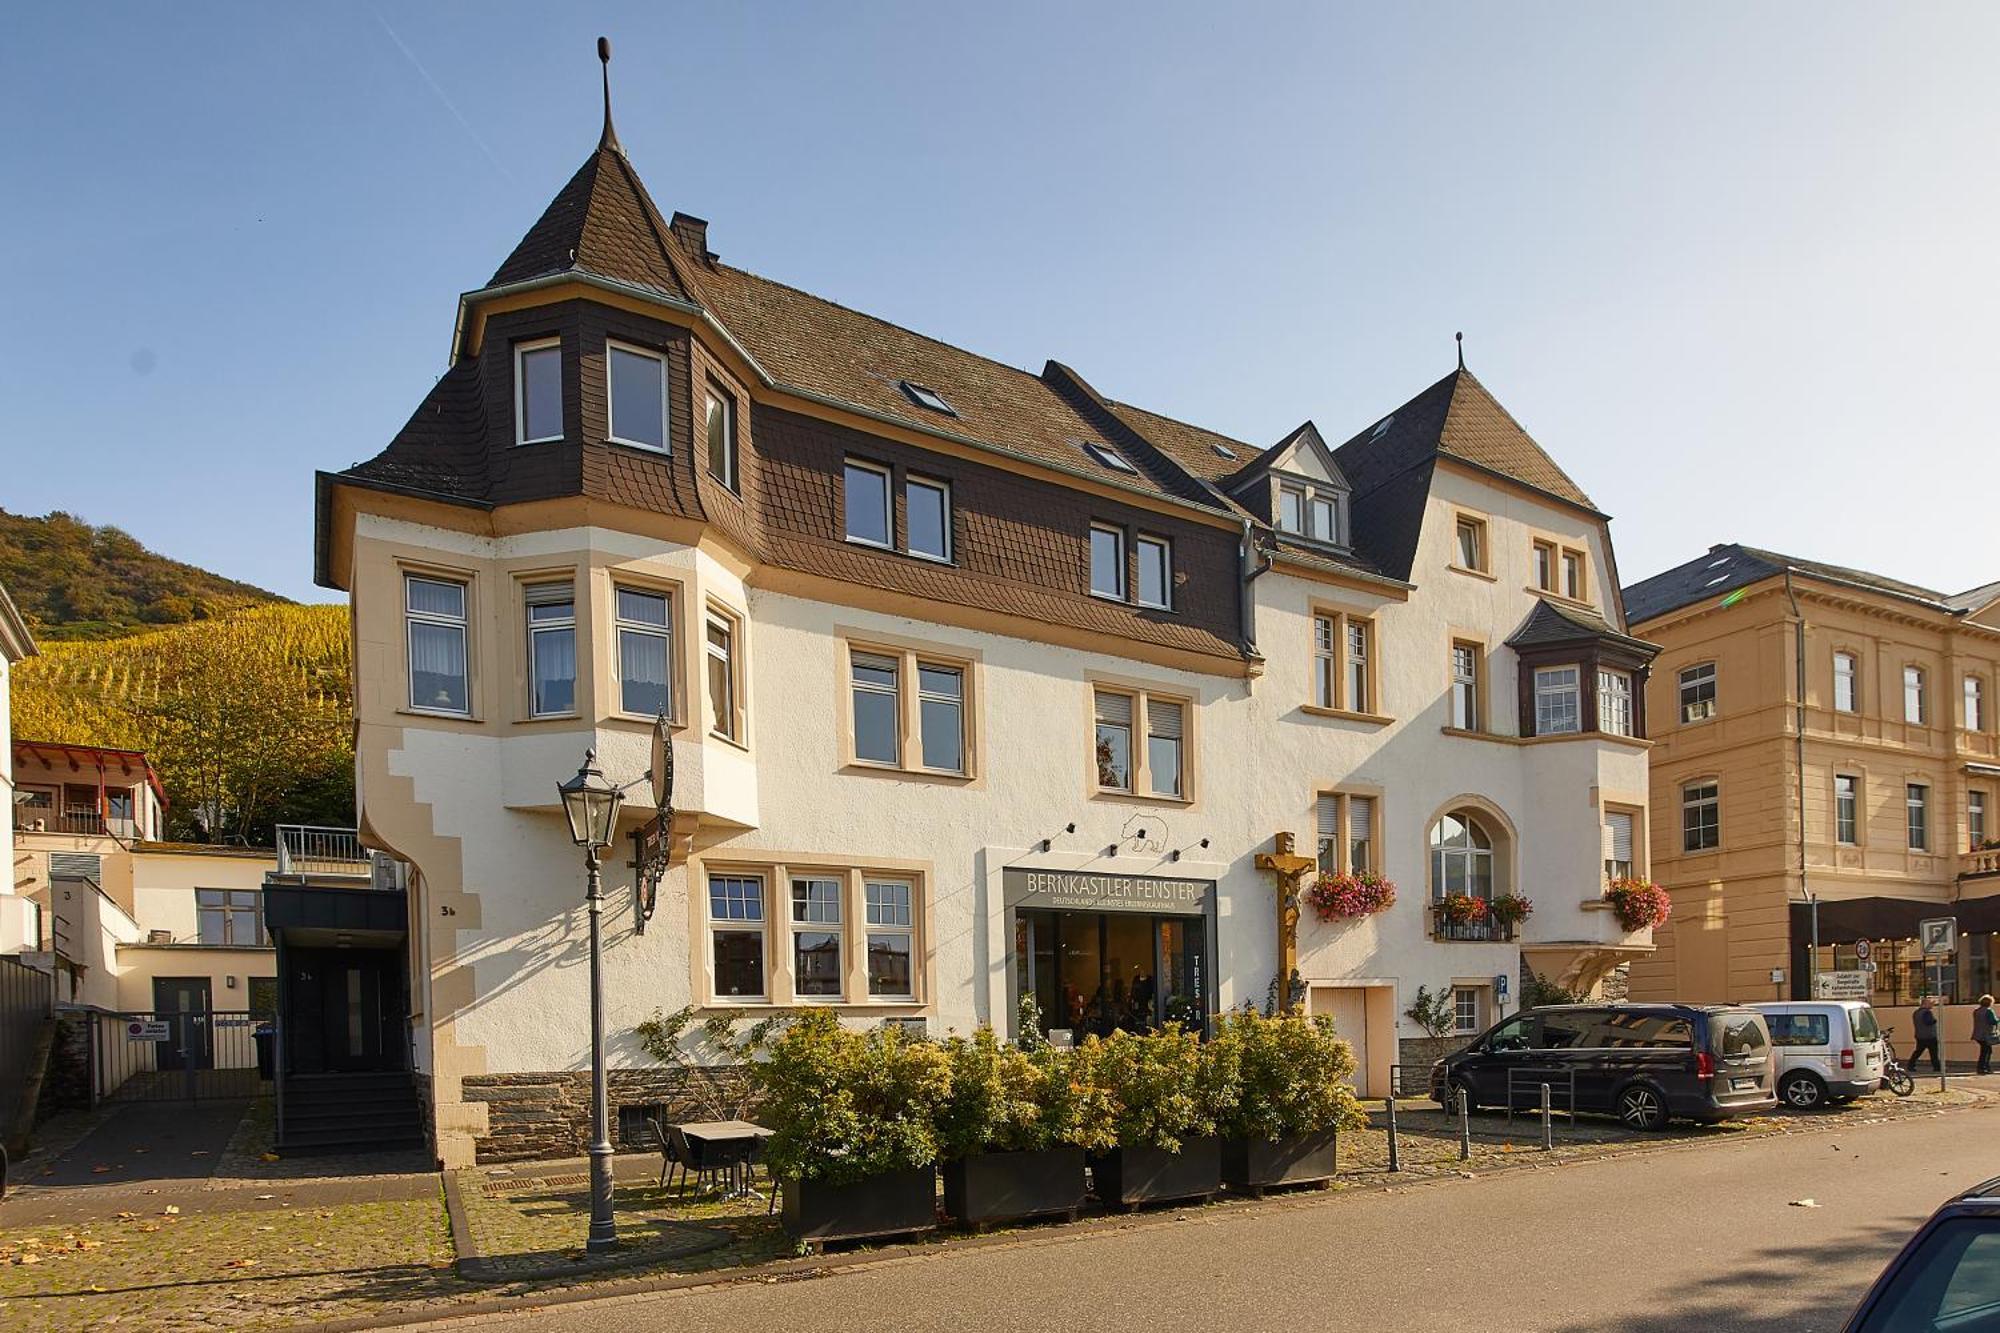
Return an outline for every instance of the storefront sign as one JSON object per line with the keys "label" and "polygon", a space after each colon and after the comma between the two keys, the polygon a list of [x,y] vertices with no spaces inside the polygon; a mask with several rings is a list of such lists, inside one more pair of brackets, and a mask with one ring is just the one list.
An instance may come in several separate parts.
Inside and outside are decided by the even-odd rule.
{"label": "storefront sign", "polygon": [[1199,914],[1206,909],[1214,882],[1100,872],[1008,869],[1003,872],[1003,889],[1008,906],[1067,911],[1124,911],[1170,914]]}
{"label": "storefront sign", "polygon": [[1816,998],[1823,1000],[1866,1000],[1870,997],[1872,978],[1868,971],[1855,970],[1851,971],[1831,971],[1818,973],[1815,979]]}
{"label": "storefront sign", "polygon": [[169,1022],[157,1020],[132,1020],[127,1023],[126,1034],[129,1041],[144,1041],[153,1042],[169,1040],[171,1036],[171,1026]]}

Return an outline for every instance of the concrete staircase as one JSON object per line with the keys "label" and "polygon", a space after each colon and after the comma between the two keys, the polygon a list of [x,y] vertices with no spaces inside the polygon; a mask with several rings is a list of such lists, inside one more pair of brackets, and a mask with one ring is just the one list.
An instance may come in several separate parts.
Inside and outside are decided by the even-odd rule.
{"label": "concrete staircase", "polygon": [[422,1147],[425,1141],[414,1082],[408,1072],[299,1074],[285,1080],[283,1115],[276,1148],[279,1153],[292,1156],[356,1153]]}

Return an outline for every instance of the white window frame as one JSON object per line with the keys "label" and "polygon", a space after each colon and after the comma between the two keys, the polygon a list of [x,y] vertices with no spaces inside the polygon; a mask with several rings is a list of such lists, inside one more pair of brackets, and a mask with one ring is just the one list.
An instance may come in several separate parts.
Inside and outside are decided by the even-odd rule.
{"label": "white window frame", "polygon": [[[1679,670],[1676,675],[1676,696],[1679,719],[1684,724],[1708,720],[1717,716],[1719,699],[1719,671],[1715,661],[1692,664]],[[1704,680],[1709,687],[1709,698],[1689,702],[1688,695],[1691,689],[1698,691]]]}
{"label": "white window frame", "polygon": [[[1452,542],[1451,563],[1454,568],[1477,573],[1488,573],[1490,560],[1489,535],[1486,520],[1475,515],[1460,513],[1455,515]],[[1464,538],[1468,532],[1472,535],[1472,561],[1467,561]]]}
{"label": "white window frame", "polygon": [[[707,871],[703,882],[704,902],[703,917],[706,924],[707,946],[704,961],[710,995],[716,1003],[767,1002],[771,997],[771,875],[761,871],[715,868]],[[717,937],[726,934],[754,935],[759,941],[759,990],[753,994],[725,995],[717,989],[715,946]],[[734,882],[755,882],[758,886],[758,915],[756,919],[715,916],[714,885],[719,880]]]}
{"label": "white window frame", "polygon": [[[605,345],[605,375],[607,440],[626,446],[664,454],[671,454],[670,370],[666,356],[658,351],[607,337]],[[616,394],[613,382],[614,351],[649,360],[658,365],[661,419],[661,442],[657,444],[621,436],[617,430],[615,415]]]}
{"label": "white window frame", "polygon": [[[1603,829],[1605,843],[1604,867],[1606,883],[1618,878],[1636,875],[1638,868],[1640,825],[1638,813],[1630,809],[1606,810]],[[1617,820],[1624,820],[1629,841],[1629,859],[1617,858],[1615,826]]]}
{"label": "white window frame", "polygon": [[1931,788],[1929,784],[1906,782],[1906,832],[1909,851],[1927,853],[1932,850],[1933,843],[1929,817]]}
{"label": "white window frame", "polygon": [[[1134,603],[1140,606],[1171,611],[1173,598],[1173,556],[1171,539],[1153,534],[1140,533],[1135,537],[1134,547],[1137,569],[1132,589]],[[1161,593],[1159,600],[1148,600],[1143,593],[1148,548],[1159,551]]]}
{"label": "white window frame", "polygon": [[1836,844],[1843,846],[1859,846],[1861,778],[1856,774],[1837,772],[1834,776],[1834,835]]}
{"label": "white window frame", "polygon": [[[914,661],[915,674],[912,684],[915,695],[916,730],[916,767],[924,772],[961,776],[969,773],[971,744],[967,729],[969,664],[956,661],[930,660],[918,655]],[[925,742],[924,707],[925,702],[949,704],[956,709],[959,762],[956,767],[935,767],[925,763]],[[954,697],[925,688],[923,678],[924,671],[953,674],[958,679],[958,692]]]}
{"label": "white window frame", "polygon": [[[573,577],[522,583],[521,604],[527,635],[527,713],[530,718],[571,717],[578,715],[584,681],[580,670],[582,654],[576,609],[576,585]],[[543,649],[540,641],[544,636],[564,632],[569,634],[571,661],[572,698],[569,708],[545,709],[539,707],[536,696],[539,656]],[[565,618],[536,620],[533,609],[538,606],[563,604],[566,599],[570,614]],[[559,589],[567,590],[567,599],[551,596]]]}
{"label": "white window frame", "polygon": [[[875,652],[855,646],[849,653],[849,704],[854,763],[900,769],[903,763],[903,662],[900,654]],[[861,753],[862,735],[859,723],[860,700],[863,695],[889,698],[891,705],[892,731],[892,753],[886,758]],[[858,673],[864,667],[888,672],[892,678],[888,686],[860,679]]]}
{"label": "white window frame", "polygon": [[[786,899],[787,939],[792,980],[792,997],[797,1002],[806,1004],[840,1002],[847,998],[847,967],[846,906],[848,876],[841,872],[803,868],[792,871],[788,876]],[[830,991],[805,991],[800,966],[800,937],[808,934],[833,936],[835,952],[834,988]],[[802,886],[831,886],[831,920],[811,914],[826,902],[808,891],[806,903],[799,902],[798,889]],[[807,916],[799,915],[803,907]]]}
{"label": "white window frame", "polygon": [[1471,987],[1455,987],[1453,992],[1454,1002],[1454,1034],[1459,1035],[1476,1034],[1479,1030],[1478,1018],[1479,1002],[1478,989]]}
{"label": "white window frame", "polygon": [[1342,694],[1352,712],[1372,712],[1375,688],[1374,657],[1374,638],[1372,622],[1363,617],[1343,617],[1342,638]]}
{"label": "white window frame", "polygon": [[[1843,713],[1854,714],[1859,712],[1859,664],[1857,654],[1844,650],[1837,650],[1833,655],[1833,711]],[[1843,704],[1843,690],[1846,698]]]}
{"label": "white window frame", "polygon": [[1968,851],[1980,850],[1981,845],[1991,834],[1987,820],[1988,810],[1987,793],[1981,789],[1972,789],[1967,792],[1967,809]]}
{"label": "white window frame", "polygon": [[[1581,734],[1583,728],[1581,693],[1582,668],[1578,663],[1534,667],[1533,690],[1536,736]],[[1566,697],[1569,701],[1569,726],[1547,726],[1550,715],[1545,713],[1544,702],[1552,705]],[[1567,672],[1570,679],[1566,684],[1554,679]]]}
{"label": "white window frame", "polygon": [[1562,548],[1559,557],[1562,585],[1560,594],[1573,601],[1583,602],[1588,600],[1589,591],[1586,556],[1582,550],[1574,548]]}
{"label": "white window frame", "polygon": [[1319,612],[1313,616],[1313,688],[1315,705],[1330,709],[1338,707],[1340,684],[1340,654],[1342,646],[1341,618],[1337,613]]}
{"label": "white window frame", "polygon": [[[1088,554],[1089,595],[1107,600],[1122,602],[1128,599],[1130,578],[1128,537],[1122,527],[1108,523],[1092,522],[1089,529]],[[1115,539],[1116,565],[1116,592],[1101,590],[1097,585],[1097,538],[1100,533]]]}
{"label": "white window frame", "polygon": [[[893,472],[889,467],[863,458],[848,456],[844,458],[842,497],[843,539],[849,543],[884,550],[895,550],[895,520],[893,498]],[[884,537],[879,541],[870,536],[858,535],[851,529],[849,499],[857,470],[879,479],[884,523]]]}
{"label": "white window frame", "polygon": [[[1681,784],[1680,790],[1682,819],[1682,845],[1684,854],[1698,854],[1720,849],[1720,829],[1719,782],[1713,779],[1702,779]],[[1713,820],[1701,820],[1698,824],[1713,824],[1714,840],[1697,847],[1689,845],[1690,835],[1697,831],[1689,827],[1687,817],[1690,810],[1712,810]]]}
{"label": "white window frame", "polygon": [[1636,722],[1633,678],[1629,673],[1600,667],[1596,672],[1597,726],[1600,733],[1630,737],[1635,734]]}
{"label": "white window frame", "polygon": [[1558,592],[1558,547],[1554,542],[1535,538],[1532,542],[1532,569],[1535,579],[1535,585],[1538,590],[1553,593]]}
{"label": "white window frame", "polygon": [[[448,717],[472,717],[472,671],[470,625],[470,580],[405,570],[404,575],[404,608],[406,659],[406,697],[410,711]],[[456,630],[460,636],[464,709],[454,709],[419,703],[415,696],[414,636],[410,627],[419,623]],[[456,587],[460,592],[461,615],[455,618],[434,612],[414,611],[410,605],[410,586],[414,581]]]}
{"label": "white window frame", "polygon": [[[1144,706],[1144,726],[1146,795],[1173,800],[1185,799],[1187,794],[1187,738],[1189,726],[1188,705],[1178,700],[1146,698]],[[1163,790],[1153,760],[1154,741],[1171,742],[1175,757],[1173,790]],[[1167,716],[1164,710],[1172,710],[1178,714],[1177,734],[1167,735],[1156,726],[1156,713],[1162,717]]]}
{"label": "white window frame", "polygon": [[[1339,501],[1337,496],[1332,494],[1322,495],[1315,490],[1308,493],[1307,506],[1307,517],[1308,535],[1314,539],[1339,544]],[[1321,530],[1320,519],[1323,513],[1326,521],[1325,532]]]}
{"label": "white window frame", "polygon": [[[704,464],[712,476],[733,493],[738,492],[739,478],[736,403],[734,395],[710,377],[706,382],[703,444]],[[725,441],[724,458],[725,470],[722,474],[715,471],[711,440],[712,430],[711,419],[718,407],[722,412]]]}
{"label": "white window frame", "polygon": [[1319,868],[1322,873],[1360,873],[1376,868],[1377,859],[1374,854],[1376,825],[1379,818],[1379,798],[1377,793],[1333,790],[1320,793],[1316,801],[1317,849]]}
{"label": "white window frame", "polygon": [[1930,713],[1928,694],[1928,672],[1921,666],[1910,664],[1903,668],[1903,685],[1904,701],[1903,720],[1907,725],[1927,726]]}
{"label": "white window frame", "polygon": [[1451,702],[1452,726],[1456,729],[1476,732],[1481,728],[1480,649],[1475,643],[1460,640],[1451,642],[1449,656],[1452,685]]}
{"label": "white window frame", "polygon": [[[916,950],[917,885],[912,881],[888,875],[863,875],[863,918],[862,923],[863,969],[867,999],[879,1002],[910,1002],[914,1000],[919,966]],[[896,938],[903,940],[909,967],[909,988],[903,991],[878,991],[868,965],[873,942],[878,937],[887,939]],[[882,919],[878,911],[893,919],[895,911],[886,901],[878,906],[874,899],[874,891],[880,888],[898,888],[907,895],[902,920]]]}
{"label": "white window frame", "polygon": [[[635,712],[626,701],[623,644],[627,635],[660,640],[664,646],[666,665],[665,681],[666,701],[665,715],[671,720],[678,715],[675,670],[674,632],[678,612],[675,595],[667,590],[634,584],[613,582],[612,601],[616,682],[618,693],[618,711],[629,716],[654,716]],[[660,599],[664,606],[664,624],[627,619],[620,612],[621,593]]]}
{"label": "white window frame", "polygon": [[[943,479],[907,473],[904,484],[906,512],[904,549],[911,557],[948,564],[953,562],[953,497],[951,483]],[[941,552],[924,551],[915,547],[912,535],[914,528],[908,517],[911,506],[911,495],[918,490],[926,490],[938,495],[941,507],[941,520],[940,531],[943,547]]]}
{"label": "white window frame", "polygon": [[[740,745],[746,739],[736,734],[742,714],[740,663],[741,651],[740,619],[710,606],[703,619],[703,705],[713,713],[718,713],[709,681],[710,661],[719,661],[723,664],[725,687],[728,694],[726,716],[715,716],[710,719],[709,733]],[[723,630],[725,643],[719,647],[713,640],[713,629]]]}
{"label": "white window frame", "polygon": [[1984,678],[1976,674],[1968,674],[1964,677],[1962,687],[1964,719],[1963,725],[1965,730],[1975,733],[1986,731],[1985,686]]}
{"label": "white window frame", "polygon": [[[527,340],[514,345],[513,352],[514,389],[514,409],[517,446],[562,441],[565,437],[561,425],[566,407],[563,401],[561,365],[561,338],[558,336]],[[527,437],[527,428],[524,362],[527,354],[555,348],[557,359],[557,433],[549,436]]]}
{"label": "white window frame", "polygon": [[[1277,508],[1277,526],[1280,531],[1299,536],[1306,536],[1308,490],[1301,484],[1285,481],[1278,483]],[[1296,499],[1297,519],[1295,523],[1287,523],[1286,501]]]}

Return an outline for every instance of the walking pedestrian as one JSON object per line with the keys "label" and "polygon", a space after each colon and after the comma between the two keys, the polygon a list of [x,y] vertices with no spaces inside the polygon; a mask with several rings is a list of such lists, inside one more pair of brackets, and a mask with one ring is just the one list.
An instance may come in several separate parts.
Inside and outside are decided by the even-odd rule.
{"label": "walking pedestrian", "polygon": [[1938,1020],[1935,1010],[1936,996],[1925,995],[1914,1013],[1915,1046],[1908,1067],[1914,1072],[1919,1061],[1927,1051],[1930,1057],[1932,1072],[1941,1072],[1941,1061],[1939,1051]]}
{"label": "walking pedestrian", "polygon": [[1996,1039],[2000,1039],[2000,1015],[1994,1010],[1994,997],[1990,994],[1985,994],[1980,997],[1973,1016],[1972,1037],[1978,1048],[1977,1073],[1988,1074],[1992,1072],[1992,1056]]}

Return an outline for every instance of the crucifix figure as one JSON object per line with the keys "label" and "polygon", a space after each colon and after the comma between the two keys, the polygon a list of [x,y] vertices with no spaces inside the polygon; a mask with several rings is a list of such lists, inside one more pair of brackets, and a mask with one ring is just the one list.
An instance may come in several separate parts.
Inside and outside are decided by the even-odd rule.
{"label": "crucifix figure", "polygon": [[1317,864],[1315,859],[1295,854],[1295,836],[1288,830],[1275,834],[1275,852],[1256,855],[1255,865],[1260,870],[1273,872],[1277,878],[1278,973],[1278,1013],[1285,1014],[1293,1013],[1292,979],[1297,970],[1297,929],[1299,917],[1299,896],[1303,879]]}

